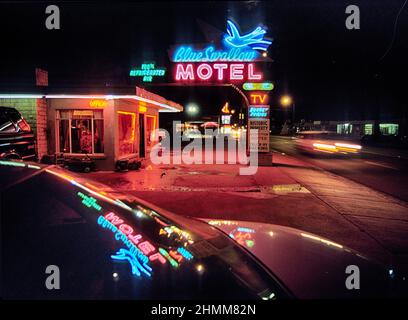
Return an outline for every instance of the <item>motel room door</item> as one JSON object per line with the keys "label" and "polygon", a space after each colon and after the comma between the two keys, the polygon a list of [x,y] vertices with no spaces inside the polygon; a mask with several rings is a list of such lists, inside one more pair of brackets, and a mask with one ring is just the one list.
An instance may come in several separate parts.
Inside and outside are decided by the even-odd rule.
{"label": "motel room door", "polygon": [[141,158],[144,158],[145,156],[145,126],[144,122],[145,118],[144,114],[141,114],[140,112],[139,117],[139,154]]}

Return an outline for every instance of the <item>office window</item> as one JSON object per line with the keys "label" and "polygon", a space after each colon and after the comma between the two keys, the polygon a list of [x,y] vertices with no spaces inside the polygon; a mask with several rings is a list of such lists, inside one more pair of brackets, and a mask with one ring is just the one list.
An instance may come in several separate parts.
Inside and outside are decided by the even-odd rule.
{"label": "office window", "polygon": [[104,152],[104,138],[103,115],[103,110],[57,110],[57,119],[56,119],[58,131],[59,152],[66,153],[72,153],[77,154],[81,153],[94,154],[100,154]]}

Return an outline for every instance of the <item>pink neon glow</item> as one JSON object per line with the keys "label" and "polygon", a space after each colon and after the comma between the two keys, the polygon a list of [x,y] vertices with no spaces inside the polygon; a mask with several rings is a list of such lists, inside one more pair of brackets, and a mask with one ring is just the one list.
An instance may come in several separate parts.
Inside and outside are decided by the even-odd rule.
{"label": "pink neon glow", "polygon": [[134,234],[136,235],[131,234],[133,235],[128,235],[128,239],[130,240],[136,245],[138,244],[142,237],[140,234]]}
{"label": "pink neon glow", "polygon": [[124,221],[121,219],[116,215],[112,212],[109,212],[109,213],[105,215],[105,219],[107,219],[109,221],[114,225],[118,225],[123,223]]}
{"label": "pink neon glow", "polygon": [[255,74],[254,71],[254,65],[255,64],[252,63],[248,64],[248,80],[261,80],[262,78],[262,74]]}
{"label": "pink neon glow", "polygon": [[[202,80],[207,80],[211,78],[213,73],[213,71],[210,65],[206,64],[200,64],[197,68],[197,76]],[[205,73],[204,71],[205,69]]]}
{"label": "pink neon glow", "polygon": [[195,80],[193,68],[193,65],[191,64],[187,64],[185,70],[184,67],[182,64],[177,64],[176,73],[176,80]]}
{"label": "pink neon glow", "polygon": [[156,248],[148,241],[144,241],[138,245],[138,248],[146,255],[150,255],[148,254],[156,250]]}
{"label": "pink neon glow", "polygon": [[228,65],[226,64],[214,64],[213,66],[218,72],[217,79],[221,81],[222,80],[224,79],[224,71],[222,71],[228,68]]}
{"label": "pink neon glow", "polygon": [[243,75],[244,64],[231,64],[230,69],[230,79],[233,80],[241,80],[244,78]]}
{"label": "pink neon glow", "polygon": [[163,264],[167,263],[166,262],[166,260],[160,253],[156,253],[154,254],[153,254],[149,256],[149,260],[152,261],[158,260]]}
{"label": "pink neon glow", "polygon": [[126,235],[132,234],[133,232],[133,228],[130,226],[126,224],[122,224],[119,226],[119,230],[123,232]]}

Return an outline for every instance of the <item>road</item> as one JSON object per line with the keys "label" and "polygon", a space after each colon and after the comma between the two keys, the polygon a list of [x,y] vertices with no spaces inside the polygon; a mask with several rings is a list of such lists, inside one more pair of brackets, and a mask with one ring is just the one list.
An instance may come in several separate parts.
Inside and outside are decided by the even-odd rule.
{"label": "road", "polygon": [[271,150],[293,156],[309,164],[349,179],[367,186],[375,190],[379,191],[408,202],[408,159],[404,157],[398,157],[398,153],[392,156],[388,155],[386,150],[371,149],[367,148],[358,158],[333,158],[303,155],[296,150],[295,143],[295,139],[290,137],[278,136],[271,136]]}

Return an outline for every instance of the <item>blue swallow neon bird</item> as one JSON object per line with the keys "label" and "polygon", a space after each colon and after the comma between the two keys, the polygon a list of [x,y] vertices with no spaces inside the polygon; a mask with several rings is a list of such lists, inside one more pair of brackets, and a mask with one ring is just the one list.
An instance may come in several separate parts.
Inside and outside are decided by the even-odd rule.
{"label": "blue swallow neon bird", "polygon": [[126,249],[121,248],[115,255],[111,255],[112,260],[121,260],[128,261],[131,266],[132,272],[132,274],[137,276],[141,276],[141,272],[142,272],[148,276],[152,276],[150,272],[153,270],[145,263],[140,263],[140,262],[136,256],[128,250]]}
{"label": "blue swallow neon bird", "polygon": [[244,35],[240,35],[239,31],[236,25],[231,21],[227,19],[227,30],[228,34],[225,35],[224,39],[228,45],[239,48],[242,47],[249,47],[252,49],[257,50],[266,51],[268,47],[272,44],[272,41],[266,40],[263,39],[266,30],[260,27],[258,27],[251,32]]}

